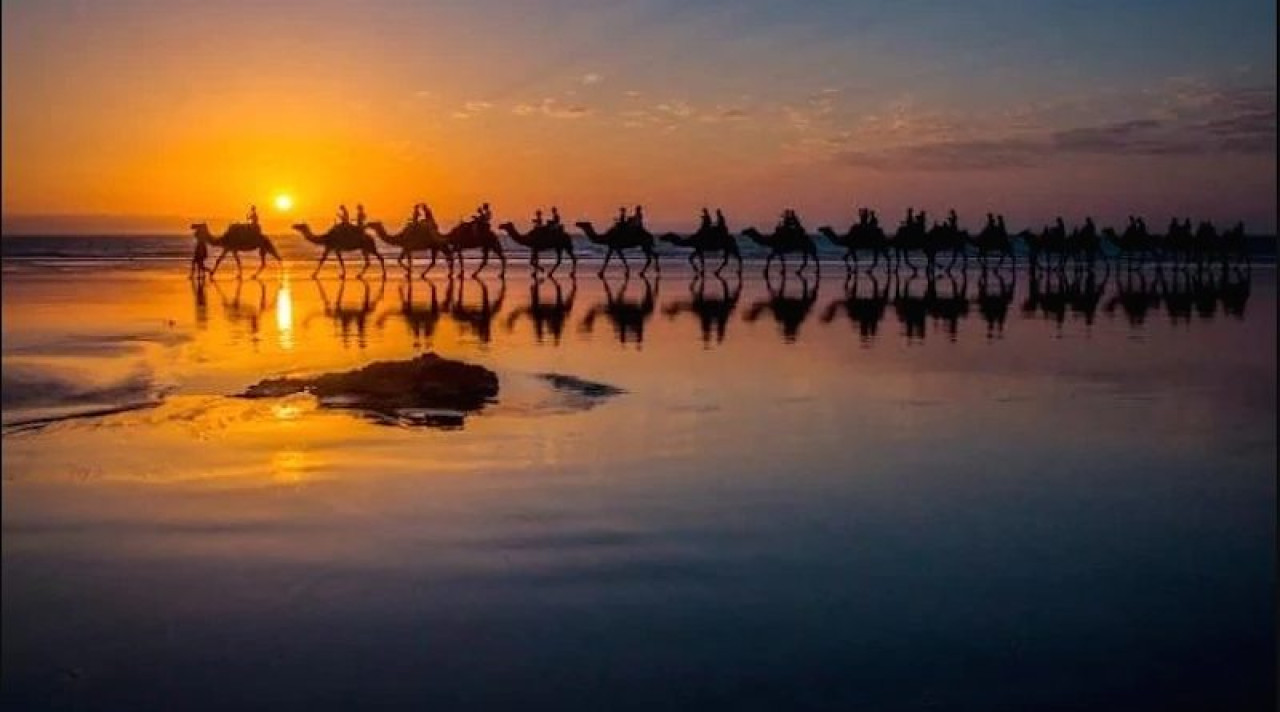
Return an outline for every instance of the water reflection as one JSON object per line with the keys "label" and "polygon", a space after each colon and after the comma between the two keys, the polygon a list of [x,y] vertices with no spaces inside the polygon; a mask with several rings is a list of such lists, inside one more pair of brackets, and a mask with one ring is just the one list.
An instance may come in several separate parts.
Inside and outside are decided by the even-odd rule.
{"label": "water reflection", "polygon": [[[963,337],[966,322],[974,321],[987,340],[1003,339],[1013,320],[1049,322],[1059,333],[1076,323],[1086,338],[1099,319],[1111,319],[1135,329],[1147,328],[1154,313],[1163,311],[1172,324],[1189,324],[1225,316],[1242,320],[1251,294],[1252,269],[1245,266],[1144,266],[1112,268],[1103,262],[1097,266],[976,266],[972,269],[923,271],[885,269],[848,272],[843,278],[787,274],[748,278],[688,272],[678,277],[683,283],[665,303],[660,300],[658,279],[651,275],[626,275],[598,278],[579,286],[577,279],[537,276],[512,278],[512,289],[527,290],[528,298],[515,306],[506,305],[507,278],[452,275],[443,279],[403,278],[391,285],[399,298],[374,318],[388,285],[385,280],[314,281],[314,297],[302,298],[285,272],[278,281],[255,279],[228,283],[200,280],[191,282],[195,326],[203,332],[210,328],[208,290],[218,295],[222,323],[230,327],[233,342],[246,337],[257,347],[267,311],[274,311],[275,342],[283,352],[297,347],[297,313],[306,313],[302,327],[319,318],[331,323],[340,346],[365,348],[370,344],[369,323],[375,321],[380,339],[387,340],[386,322],[401,321],[415,350],[431,346],[443,323],[453,325],[456,336],[486,345],[497,339],[494,322],[501,318],[503,339],[522,341],[529,332],[532,342],[560,346],[595,337],[597,321],[606,320],[619,344],[642,344],[649,332],[652,316],[660,309],[671,323],[689,319],[698,324],[697,338],[704,347],[725,343],[731,319],[745,298],[744,321],[752,324],[768,314],[784,343],[798,341],[821,293],[830,295],[819,313],[823,328],[847,319],[860,344],[868,348],[885,337],[885,319],[897,319],[899,336],[908,344],[924,341],[932,329],[951,342]],[[590,300],[575,332],[567,328],[581,299]],[[518,328],[523,321],[532,327],[528,333]]]}
{"label": "water reflection", "polygon": [[817,299],[818,287],[817,278],[811,282],[803,273],[797,273],[794,280],[800,286],[798,295],[788,288],[788,279],[785,269],[776,283],[765,271],[765,285],[768,293],[767,297],[752,304],[744,315],[746,322],[755,322],[765,310],[771,314],[778,325],[784,341],[788,343],[795,343],[799,329],[810,313]]}
{"label": "water reflection", "polygon": [[[331,300],[327,289],[321,280],[313,280],[322,304],[322,310],[318,313],[311,313],[304,321],[304,326],[317,316],[322,315],[333,324],[335,333],[339,336],[342,346],[346,348],[350,347],[353,331],[358,347],[365,348],[368,344],[368,319],[383,297],[385,289],[385,279],[379,279],[376,294],[366,278],[360,277],[350,280],[339,280],[335,297]],[[356,284],[354,301],[347,293],[348,284]]]}
{"label": "water reflection", "polygon": [[688,313],[698,320],[704,346],[710,346],[713,336],[716,344],[724,342],[728,322],[737,306],[742,290],[742,280],[740,272],[736,277],[732,289],[726,280],[717,273],[712,277],[718,284],[718,289],[707,290],[708,279],[704,273],[696,273],[689,284],[689,298],[676,300],[668,303],[662,310],[671,320],[683,313]]}
{"label": "water reflection", "polygon": [[[530,297],[527,304],[512,310],[506,319],[506,328],[508,333],[512,332],[519,321],[524,317],[533,323],[536,342],[543,343],[545,336],[549,334],[556,345],[560,344],[564,332],[564,328],[572,311],[578,288],[576,278],[571,271],[569,280],[570,286],[567,298],[560,282],[551,273],[544,277],[534,274],[529,286]],[[549,301],[545,300],[543,285],[550,285],[551,293],[555,296]]]}
{"label": "water reflection", "polygon": [[[471,334],[482,344],[490,343],[492,336],[492,323],[503,307],[506,290],[506,279],[500,275],[497,280],[496,297],[492,297],[487,279],[478,276],[478,271],[470,276],[457,279],[457,297],[451,301],[449,308],[452,319],[466,332]],[[468,302],[466,294],[472,284],[479,295],[478,301]]]}
{"label": "water reflection", "polygon": [[632,278],[629,272],[624,274],[622,283],[616,292],[607,277],[603,275],[599,276],[604,293],[604,302],[593,305],[582,319],[581,328],[586,333],[592,333],[596,319],[603,315],[610,321],[618,341],[623,344],[634,343],[638,346],[643,343],[645,325],[655,311],[657,296],[657,277],[651,282],[648,274],[642,274],[635,280],[641,283],[639,297],[628,291]]}

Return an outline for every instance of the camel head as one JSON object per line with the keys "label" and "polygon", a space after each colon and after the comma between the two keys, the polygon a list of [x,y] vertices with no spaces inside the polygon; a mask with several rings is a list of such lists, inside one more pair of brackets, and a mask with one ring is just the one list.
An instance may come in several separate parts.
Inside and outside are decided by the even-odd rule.
{"label": "camel head", "polygon": [[837,236],[837,234],[831,226],[822,226],[817,228],[817,232],[823,235],[828,238],[833,238]]}
{"label": "camel head", "polygon": [[194,223],[190,225],[190,229],[192,229],[196,239],[202,241],[209,239],[211,237],[207,223],[202,222],[198,223]]}
{"label": "camel head", "polygon": [[515,225],[509,221],[505,221],[498,225],[497,228],[502,231],[509,233],[509,234],[517,232]]}
{"label": "camel head", "polygon": [[291,226],[292,229],[300,233],[304,238],[310,242],[318,244],[322,244],[324,240],[323,236],[318,236],[313,233],[308,224],[304,223],[298,223]]}

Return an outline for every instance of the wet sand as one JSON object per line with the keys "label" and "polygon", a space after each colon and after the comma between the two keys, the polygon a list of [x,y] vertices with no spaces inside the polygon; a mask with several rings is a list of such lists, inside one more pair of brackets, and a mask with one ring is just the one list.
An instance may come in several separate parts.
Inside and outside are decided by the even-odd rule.
{"label": "wet sand", "polygon": [[[1252,708],[1274,691],[1276,332],[1275,266],[1207,277],[1172,269],[1031,277],[1026,269],[892,280],[883,271],[847,282],[843,266],[825,263],[821,280],[764,281],[752,262],[742,278],[696,280],[672,259],[659,279],[595,277],[594,266],[537,286],[514,264],[505,280],[306,279],[311,265],[294,264],[259,281],[222,279],[195,290],[176,263],[90,268],[4,264],[3,701],[5,708],[202,709],[400,705],[468,708],[757,709]],[[493,369],[502,383],[498,400],[453,430],[383,424],[300,395],[251,401],[228,397],[265,378],[346,370],[430,351]],[[545,375],[616,386],[621,392],[596,400]]]}

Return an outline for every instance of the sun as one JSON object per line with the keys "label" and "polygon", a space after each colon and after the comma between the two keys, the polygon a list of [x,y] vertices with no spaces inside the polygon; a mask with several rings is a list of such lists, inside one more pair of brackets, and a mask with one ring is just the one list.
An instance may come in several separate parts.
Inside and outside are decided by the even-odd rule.
{"label": "sun", "polygon": [[282,212],[287,212],[293,207],[293,199],[288,194],[280,194],[275,197],[274,202],[276,209]]}

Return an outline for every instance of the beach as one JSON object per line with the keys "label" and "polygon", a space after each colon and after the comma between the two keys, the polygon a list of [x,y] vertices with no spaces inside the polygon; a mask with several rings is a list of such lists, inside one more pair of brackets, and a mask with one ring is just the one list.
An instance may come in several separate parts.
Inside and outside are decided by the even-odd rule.
{"label": "beach", "polygon": [[[682,258],[665,257],[661,275],[596,274],[598,259],[540,281],[514,258],[505,276],[407,278],[398,267],[341,280],[291,256],[256,279],[187,280],[185,262],[166,254],[150,259],[5,259],[3,278],[3,706],[8,709],[259,709],[279,706],[676,709],[946,709],[1247,708],[1272,695],[1275,668],[1276,272],[1273,262],[1208,271],[1155,265],[1034,273],[1025,264],[924,273],[848,272],[828,257],[817,275],[762,278],[762,260],[698,279]],[[252,400],[234,396],[264,378],[344,371],[429,353],[487,367],[499,376],[497,399],[448,428],[375,417],[303,394]]]}

